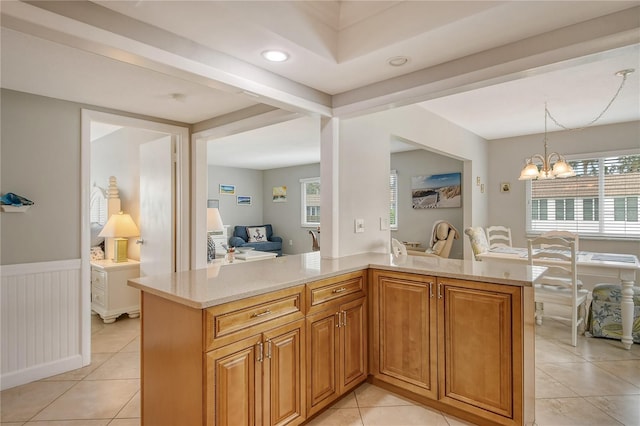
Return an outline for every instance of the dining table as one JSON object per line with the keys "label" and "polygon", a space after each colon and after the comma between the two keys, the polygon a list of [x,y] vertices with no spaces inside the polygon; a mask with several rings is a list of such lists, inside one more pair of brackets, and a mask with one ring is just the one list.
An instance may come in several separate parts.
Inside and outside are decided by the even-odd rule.
{"label": "dining table", "polygon": [[[636,275],[640,269],[640,262],[637,256],[630,254],[606,253],[579,251],[576,254],[576,264],[579,276],[592,275],[615,278],[620,282],[622,291],[621,310],[622,332],[621,342],[626,349],[630,349],[633,343],[632,336],[633,319],[634,311],[633,288],[636,283]],[[495,247],[483,253],[476,255],[476,260],[489,261],[529,262],[528,248],[503,246],[505,247]]]}

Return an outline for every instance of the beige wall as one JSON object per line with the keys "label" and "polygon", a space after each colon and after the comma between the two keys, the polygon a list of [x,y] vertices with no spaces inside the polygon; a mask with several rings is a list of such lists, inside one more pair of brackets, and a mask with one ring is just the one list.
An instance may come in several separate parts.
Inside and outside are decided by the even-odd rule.
{"label": "beige wall", "polygon": [[[526,246],[525,224],[526,204],[525,182],[517,179],[524,164],[525,158],[534,154],[543,152],[543,134],[489,141],[489,168],[491,172],[488,183],[489,207],[489,216],[488,225],[499,224],[511,227],[514,246]],[[640,149],[640,122],[631,122],[621,124],[596,126],[580,131],[548,133],[548,145],[550,151],[556,151],[567,156],[597,153],[621,150]],[[640,255],[640,241],[621,241],[597,239],[580,239],[580,248],[589,251],[624,253]],[[511,189],[510,193],[501,193],[499,189],[502,182],[510,182]]]}
{"label": "beige wall", "polygon": [[71,259],[80,258],[80,106],[72,103],[8,90],[1,90],[1,175],[0,189],[2,193],[13,192],[28,198],[36,203],[25,213],[1,213],[1,243],[0,262],[3,265]]}

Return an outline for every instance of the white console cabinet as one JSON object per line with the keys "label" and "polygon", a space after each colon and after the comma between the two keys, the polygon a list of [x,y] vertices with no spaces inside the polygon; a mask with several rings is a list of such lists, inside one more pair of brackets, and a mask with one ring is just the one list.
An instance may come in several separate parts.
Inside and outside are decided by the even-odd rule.
{"label": "white console cabinet", "polygon": [[113,323],[120,314],[127,313],[130,318],[135,318],[140,316],[140,294],[139,290],[128,286],[126,281],[131,278],[136,278],[140,276],[139,269],[139,262],[134,260],[116,263],[110,260],[91,261],[91,291],[92,309],[103,319],[104,323]]}

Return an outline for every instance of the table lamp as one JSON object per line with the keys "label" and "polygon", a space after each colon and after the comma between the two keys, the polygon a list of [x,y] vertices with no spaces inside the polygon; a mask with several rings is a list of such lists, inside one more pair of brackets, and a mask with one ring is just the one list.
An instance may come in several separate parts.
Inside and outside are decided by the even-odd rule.
{"label": "table lamp", "polygon": [[224,230],[224,226],[218,208],[207,208],[207,242],[208,246],[207,253],[207,260],[208,262],[212,261],[215,257],[215,243],[211,237],[211,233],[219,233]]}
{"label": "table lamp", "polygon": [[114,262],[126,262],[128,259],[128,238],[131,237],[139,236],[140,234],[139,230],[129,214],[125,214],[121,211],[117,214],[113,214],[109,219],[98,236],[105,237],[114,238]]}

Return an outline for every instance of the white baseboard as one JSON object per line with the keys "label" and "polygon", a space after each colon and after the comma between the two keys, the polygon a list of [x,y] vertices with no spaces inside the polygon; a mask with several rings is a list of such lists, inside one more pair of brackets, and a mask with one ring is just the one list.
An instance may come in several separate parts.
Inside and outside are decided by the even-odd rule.
{"label": "white baseboard", "polygon": [[83,363],[82,356],[78,354],[70,357],[35,366],[21,370],[8,373],[0,376],[0,391],[21,385],[52,376],[76,369],[81,368]]}

